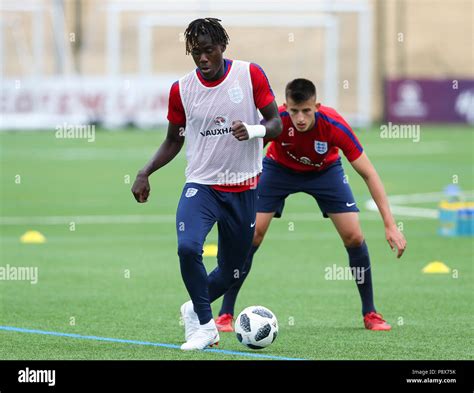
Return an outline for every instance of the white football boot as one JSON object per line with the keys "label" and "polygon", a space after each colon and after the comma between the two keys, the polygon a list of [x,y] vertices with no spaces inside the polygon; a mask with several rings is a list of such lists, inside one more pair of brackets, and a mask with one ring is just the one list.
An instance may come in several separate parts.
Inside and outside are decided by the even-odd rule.
{"label": "white football boot", "polygon": [[187,342],[181,345],[181,349],[186,351],[189,350],[202,350],[207,347],[211,347],[218,344],[220,338],[219,333],[215,324],[213,318],[210,322],[205,325],[200,326],[194,333]]}
{"label": "white football boot", "polygon": [[185,331],[185,341],[188,341],[191,337],[200,327],[200,325],[198,317],[194,310],[194,306],[191,300],[182,305],[180,309],[182,319],[184,323]]}

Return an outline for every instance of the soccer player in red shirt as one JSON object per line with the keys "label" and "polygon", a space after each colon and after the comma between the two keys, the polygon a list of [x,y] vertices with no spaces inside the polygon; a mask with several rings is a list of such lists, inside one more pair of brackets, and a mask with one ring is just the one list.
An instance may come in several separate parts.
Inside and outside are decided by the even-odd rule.
{"label": "soccer player in red shirt", "polygon": [[351,269],[358,269],[364,279],[358,279],[358,274],[354,275],[362,303],[362,312],[365,328],[372,330],[390,330],[390,326],[376,310],[374,305],[370,261],[367,246],[359,224],[358,209],[350,187],[344,174],[339,153],[340,148],[353,167],[365,181],[384,222],[386,239],[392,249],[397,249],[397,258],[401,257],[406,247],[406,241],[403,235],[398,229],[391,213],[383,185],[375,169],[364,152],[361,144],[349,125],[334,109],[323,106],[316,101],[316,88],[311,81],[304,79],[295,79],[286,86],[286,104],[279,110],[283,125],[283,131],[277,138],[273,138],[263,161],[263,171],[258,187],[257,221],[252,250],[248,258],[244,273],[240,279],[226,294],[216,323],[220,331],[233,331],[232,322],[236,297],[250,269],[254,255],[263,240],[273,217],[280,217],[287,197],[292,194],[302,192],[313,196],[324,216],[331,219],[347,251]]}
{"label": "soccer player in red shirt", "polygon": [[[223,54],[228,43],[228,34],[216,18],[206,18],[192,21],[185,32],[187,53],[192,55],[197,68],[183,77],[171,87],[168,117],[169,122],[167,137],[148,164],[139,172],[132,188],[136,200],[141,203],[146,202],[150,191],[148,177],[169,162],[177,155],[186,139],[186,182],[177,208],[176,225],[181,274],[191,300],[181,305],[181,313],[185,327],[185,342],[180,348],[184,350],[201,350],[218,342],[219,336],[212,314],[211,303],[226,292],[238,279],[237,271],[242,271],[251,248],[255,227],[257,197],[256,182],[262,170],[263,137],[277,137],[281,131],[282,126],[276,103],[268,81],[260,66],[243,61],[224,59]],[[218,265],[208,276],[202,260],[203,245],[207,235],[217,222],[219,244]],[[267,122],[261,126],[258,110]]]}

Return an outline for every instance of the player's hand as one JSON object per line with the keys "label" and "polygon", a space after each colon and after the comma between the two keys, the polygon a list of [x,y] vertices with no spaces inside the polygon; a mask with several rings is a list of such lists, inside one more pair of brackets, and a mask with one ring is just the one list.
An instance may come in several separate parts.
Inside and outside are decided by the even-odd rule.
{"label": "player's hand", "polygon": [[386,239],[390,246],[393,252],[397,248],[397,258],[400,258],[403,254],[406,248],[407,243],[405,238],[403,234],[399,231],[397,227],[395,225],[393,226],[385,229]]}
{"label": "player's hand", "polygon": [[139,172],[135,180],[131,190],[137,202],[142,203],[147,202],[148,197],[150,193],[150,184],[149,186],[148,176],[140,172]]}
{"label": "player's hand", "polygon": [[249,139],[249,135],[247,130],[245,126],[242,121],[238,120],[237,121],[233,121],[232,126],[232,133],[235,138],[240,141],[247,140]]}

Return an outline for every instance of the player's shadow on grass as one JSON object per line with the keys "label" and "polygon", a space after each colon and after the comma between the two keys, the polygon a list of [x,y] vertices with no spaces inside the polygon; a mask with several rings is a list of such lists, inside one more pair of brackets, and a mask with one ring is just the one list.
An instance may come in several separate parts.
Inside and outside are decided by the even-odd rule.
{"label": "player's shadow on grass", "polygon": [[341,327],[337,327],[333,328],[336,329],[339,331],[355,332],[356,331],[364,331],[368,330],[366,329],[362,326],[361,327],[357,326],[343,326]]}
{"label": "player's shadow on grass", "polygon": [[[362,332],[368,330],[361,326],[362,327],[356,326],[331,326],[330,328],[333,333],[338,332],[345,333],[349,332],[353,333],[358,331]],[[317,334],[317,331],[326,332],[327,332],[328,327],[324,326],[325,327],[319,326],[314,329],[313,333]]]}

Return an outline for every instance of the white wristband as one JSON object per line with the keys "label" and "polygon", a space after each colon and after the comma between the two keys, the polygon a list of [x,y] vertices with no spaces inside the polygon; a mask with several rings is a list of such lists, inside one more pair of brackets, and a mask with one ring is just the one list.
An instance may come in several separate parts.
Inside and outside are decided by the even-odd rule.
{"label": "white wristband", "polygon": [[246,128],[249,135],[249,140],[255,138],[261,138],[265,137],[266,133],[266,127],[263,125],[249,125],[244,122],[243,123]]}

